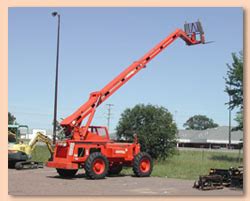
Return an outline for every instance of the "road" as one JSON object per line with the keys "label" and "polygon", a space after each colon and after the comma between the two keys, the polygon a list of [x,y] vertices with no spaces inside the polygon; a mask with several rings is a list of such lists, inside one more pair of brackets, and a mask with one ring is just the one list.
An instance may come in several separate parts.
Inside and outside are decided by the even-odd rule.
{"label": "road", "polygon": [[154,177],[142,178],[138,178],[128,175],[124,175],[113,177],[108,177],[102,180],[90,180],[86,179],[83,171],[78,173],[74,179],[63,179],[58,176],[56,170],[45,167],[41,169],[25,170],[8,169],[9,179],[9,195],[151,195],[149,196],[158,195],[225,195],[229,196],[238,195],[243,195],[243,190],[238,190],[226,188],[220,190],[202,191],[192,188],[194,181],[192,180],[184,180],[165,178]]}

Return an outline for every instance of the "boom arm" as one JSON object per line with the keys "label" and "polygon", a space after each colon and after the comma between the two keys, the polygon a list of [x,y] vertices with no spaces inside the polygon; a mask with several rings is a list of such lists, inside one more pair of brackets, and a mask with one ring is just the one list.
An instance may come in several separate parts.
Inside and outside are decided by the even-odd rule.
{"label": "boom arm", "polygon": [[[65,127],[66,135],[70,135],[73,130],[79,134],[81,139],[86,139],[87,136],[87,132],[95,113],[97,107],[113,94],[115,92],[142,69],[145,68],[147,63],[148,63],[161,52],[173,42],[178,38],[183,39],[187,45],[194,45],[202,43],[205,44],[204,34],[200,21],[193,23],[186,23],[184,27],[185,31],[178,29],[171,34],[163,40],[153,48],[141,58],[133,63],[104,87],[99,91],[91,93],[89,98],[87,102],[85,103],[71,115],[66,118],[61,122],[61,126]],[[79,129],[83,120],[88,117],[86,124],[83,128],[83,130]],[[201,35],[198,41],[197,39],[197,35]]]}
{"label": "boom arm", "polygon": [[35,147],[38,141],[39,142],[44,142],[47,146],[50,152],[51,156],[53,156],[53,154],[52,141],[45,135],[40,132],[37,132],[34,138],[30,140],[29,144],[30,150],[30,154],[31,154]]}

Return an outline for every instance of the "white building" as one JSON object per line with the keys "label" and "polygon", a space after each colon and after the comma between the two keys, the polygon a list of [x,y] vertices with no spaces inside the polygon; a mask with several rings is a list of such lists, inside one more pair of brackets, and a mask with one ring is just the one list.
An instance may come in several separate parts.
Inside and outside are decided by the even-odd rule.
{"label": "white building", "polygon": [[[221,126],[219,127],[210,129],[202,130],[179,130],[177,136],[177,146],[180,147],[184,147],[205,148],[224,148],[228,147],[229,141],[229,127],[227,126]],[[231,147],[234,148],[239,148],[241,143],[243,142],[243,132],[241,131],[231,131]]]}

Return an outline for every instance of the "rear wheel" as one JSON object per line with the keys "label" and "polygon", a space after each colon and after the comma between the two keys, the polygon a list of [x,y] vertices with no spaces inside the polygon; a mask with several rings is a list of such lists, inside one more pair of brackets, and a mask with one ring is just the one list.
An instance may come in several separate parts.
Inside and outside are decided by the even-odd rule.
{"label": "rear wheel", "polygon": [[151,173],[153,168],[153,162],[151,156],[149,154],[142,152],[141,152],[135,156],[134,159],[133,167],[133,171],[135,175],[135,176],[140,177],[146,177],[150,176]]}
{"label": "rear wheel", "polygon": [[123,165],[113,165],[109,167],[108,174],[111,175],[117,175],[121,172],[123,167],[121,166]]}
{"label": "rear wheel", "polygon": [[61,177],[67,178],[71,178],[75,176],[78,170],[74,170],[64,169],[56,169],[58,173]]}
{"label": "rear wheel", "polygon": [[85,166],[86,176],[91,179],[102,179],[106,176],[108,171],[109,163],[106,157],[99,152],[94,152],[93,154],[92,152],[86,161]]}

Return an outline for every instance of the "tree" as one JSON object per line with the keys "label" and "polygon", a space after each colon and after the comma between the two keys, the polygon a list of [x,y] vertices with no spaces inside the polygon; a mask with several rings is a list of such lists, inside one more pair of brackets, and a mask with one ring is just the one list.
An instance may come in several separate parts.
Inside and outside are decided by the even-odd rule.
{"label": "tree", "polygon": [[133,140],[135,134],[137,134],[139,142],[141,146],[141,150],[146,152],[150,154],[154,158],[164,159],[168,156],[174,153],[176,145],[176,137],[177,129],[176,125],[173,121],[172,115],[166,108],[150,105],[139,104],[131,109],[127,109],[123,112],[116,128],[118,139]]}
{"label": "tree", "polygon": [[[16,119],[16,117],[9,112],[8,113],[8,124],[11,125],[17,124]],[[17,129],[13,128],[8,128],[8,130],[10,133],[17,134]]]}
{"label": "tree", "polygon": [[203,115],[195,115],[191,117],[182,125],[188,130],[190,129],[197,130],[205,130],[205,129],[218,127],[219,125],[215,123],[214,122],[213,120],[208,118],[207,116]]}
{"label": "tree", "polygon": [[16,121],[16,117],[9,112],[8,113],[8,124],[12,125],[13,124],[17,124]]}
{"label": "tree", "polygon": [[[59,121],[57,119],[56,122],[56,138],[59,140],[61,140],[65,138],[65,134],[63,129],[62,126],[61,126]],[[54,125],[54,122],[52,122],[52,125]]]}
{"label": "tree", "polygon": [[225,78],[226,86],[225,92],[230,96],[230,100],[227,104],[229,105],[229,109],[233,110],[231,109],[239,108],[239,110],[237,113],[236,120],[238,123],[237,130],[243,130],[243,52],[241,51],[238,56],[236,53],[232,53],[232,57],[233,61],[231,65],[227,64],[228,69],[227,74],[227,78]]}
{"label": "tree", "polygon": [[239,124],[235,127],[231,129],[234,131],[241,130],[243,130],[243,111],[241,108],[241,110],[237,112],[235,119],[234,120]]}

